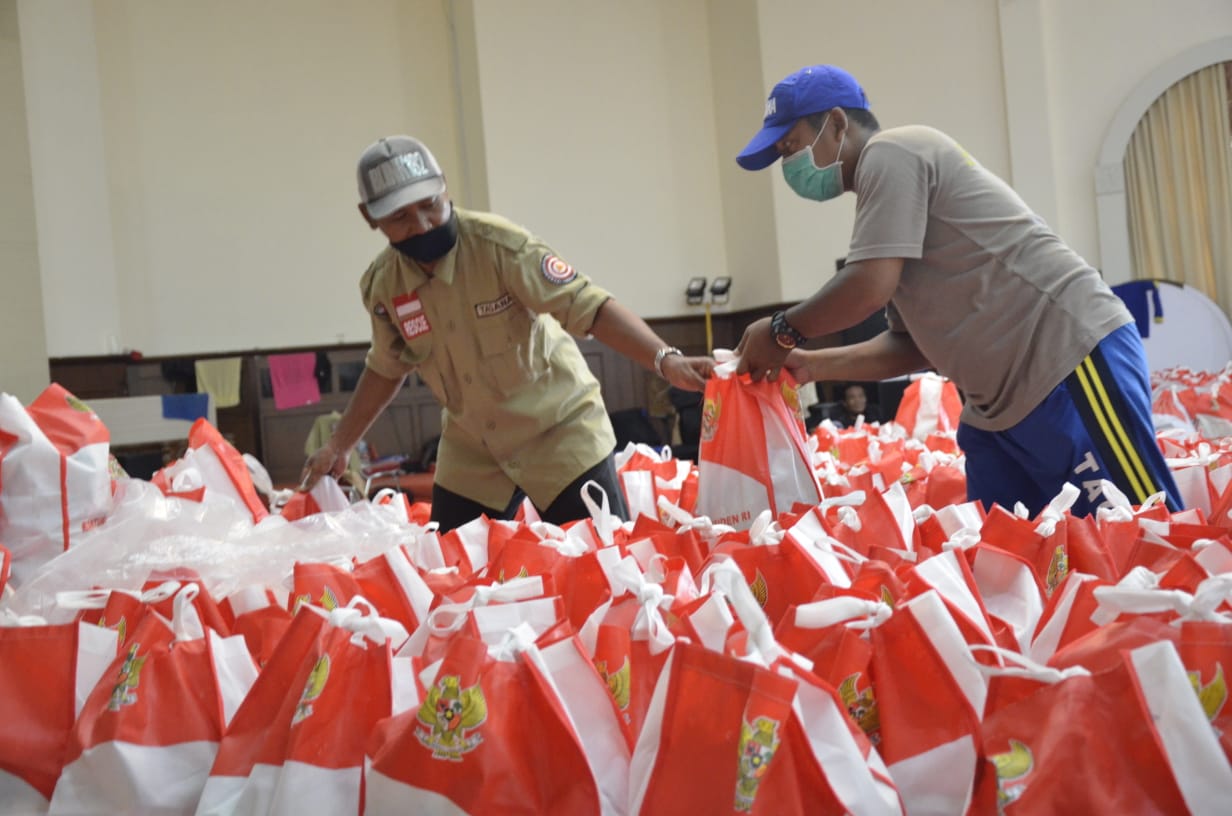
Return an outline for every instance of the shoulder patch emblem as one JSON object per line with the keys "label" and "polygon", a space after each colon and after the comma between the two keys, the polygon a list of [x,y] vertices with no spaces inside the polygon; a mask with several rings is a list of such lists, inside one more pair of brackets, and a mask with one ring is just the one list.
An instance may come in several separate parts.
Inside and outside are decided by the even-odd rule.
{"label": "shoulder patch emblem", "polygon": [[574,280],[577,275],[576,269],[555,255],[549,254],[542,257],[541,268],[543,275],[548,282],[554,285],[564,285]]}

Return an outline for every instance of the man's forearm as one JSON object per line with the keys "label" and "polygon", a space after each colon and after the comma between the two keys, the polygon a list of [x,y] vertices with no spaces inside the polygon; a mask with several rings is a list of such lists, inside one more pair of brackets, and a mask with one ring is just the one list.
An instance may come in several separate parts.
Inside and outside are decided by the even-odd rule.
{"label": "man's forearm", "polygon": [[852,263],[840,271],[819,290],[807,299],[787,309],[786,316],[790,325],[806,337],[816,337],[844,330],[860,323],[885,305],[893,296],[901,274],[903,260],[896,258],[883,258]]}
{"label": "man's forearm", "polygon": [[355,390],[329,442],[339,453],[348,451],[356,445],[379,415],[391,403],[406,378],[390,379],[378,374],[366,367],[360,376]]}
{"label": "man's forearm", "polygon": [[910,336],[904,333],[886,331],[866,341],[846,346],[822,349],[804,353],[810,356],[809,367],[814,379],[825,380],[879,380],[904,375],[927,368],[931,365],[918,348]]}
{"label": "man's forearm", "polygon": [[615,300],[610,298],[600,307],[590,333],[605,345],[646,368],[653,370],[655,357],[658,350],[666,344],[642,318]]}

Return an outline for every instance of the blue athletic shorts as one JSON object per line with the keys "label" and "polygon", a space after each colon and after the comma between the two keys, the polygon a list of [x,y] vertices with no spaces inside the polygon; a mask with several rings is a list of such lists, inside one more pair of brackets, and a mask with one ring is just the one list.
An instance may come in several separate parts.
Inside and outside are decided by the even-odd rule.
{"label": "blue athletic shorts", "polygon": [[1112,332],[1022,421],[1006,431],[988,432],[960,423],[956,440],[966,456],[968,500],[979,500],[987,507],[994,503],[1011,510],[1017,501],[1025,505],[1033,517],[1059,492],[1064,482],[1070,481],[1082,490],[1072,512],[1086,516],[1106,502],[1099,483],[1104,478],[1117,486],[1135,506],[1157,492],[1166,491],[1168,507],[1175,511],[1182,508],[1179,493],[1156,440],[1151,415],[1151,391],[1145,354],[1136,328],[1132,322]]}

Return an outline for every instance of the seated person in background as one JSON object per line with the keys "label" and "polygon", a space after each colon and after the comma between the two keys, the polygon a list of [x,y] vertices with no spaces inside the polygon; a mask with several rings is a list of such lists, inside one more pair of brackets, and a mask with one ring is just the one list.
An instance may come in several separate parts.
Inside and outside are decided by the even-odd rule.
{"label": "seated person in background", "polygon": [[879,422],[883,421],[879,407],[875,404],[869,404],[864,386],[857,382],[851,382],[841,385],[841,397],[831,418],[837,424],[845,428],[854,427],[858,418],[862,415],[866,423]]}

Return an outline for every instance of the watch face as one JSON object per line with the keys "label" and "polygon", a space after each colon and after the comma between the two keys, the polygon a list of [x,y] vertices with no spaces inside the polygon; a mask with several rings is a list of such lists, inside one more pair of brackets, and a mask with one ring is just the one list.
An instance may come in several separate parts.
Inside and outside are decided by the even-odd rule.
{"label": "watch face", "polygon": [[788,349],[794,348],[796,344],[794,337],[789,333],[784,332],[780,332],[775,335],[776,342],[781,348]]}

